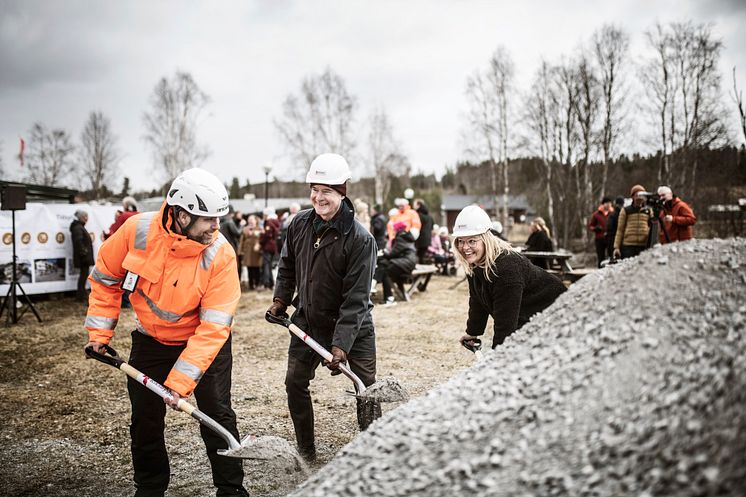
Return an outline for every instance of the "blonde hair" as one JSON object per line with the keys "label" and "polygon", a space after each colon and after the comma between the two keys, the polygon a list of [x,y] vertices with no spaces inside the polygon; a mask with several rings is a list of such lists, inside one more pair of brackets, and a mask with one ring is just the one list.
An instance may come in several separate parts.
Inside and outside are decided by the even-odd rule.
{"label": "blonde hair", "polygon": [[483,267],[486,279],[491,282],[498,257],[505,253],[516,252],[514,248],[507,242],[494,235],[489,231],[473,237],[480,240],[484,246],[485,251],[483,257],[477,263],[473,264],[468,263],[459,250],[457,240],[460,238],[473,238],[471,237],[453,237],[454,254],[468,276],[472,276],[475,267]]}
{"label": "blonde hair", "polygon": [[532,222],[532,224],[536,224],[537,227],[541,230],[545,232],[550,239],[551,239],[551,233],[544,219],[540,217],[536,217]]}

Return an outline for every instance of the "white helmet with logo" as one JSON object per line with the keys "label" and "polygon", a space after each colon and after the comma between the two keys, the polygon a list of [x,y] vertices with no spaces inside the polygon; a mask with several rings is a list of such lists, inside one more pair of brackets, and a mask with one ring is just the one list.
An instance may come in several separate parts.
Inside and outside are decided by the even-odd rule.
{"label": "white helmet with logo", "polygon": [[311,184],[336,185],[342,185],[351,178],[350,168],[346,160],[340,155],[332,153],[324,153],[316,157],[312,162],[306,177],[306,183]]}
{"label": "white helmet with logo", "polygon": [[173,182],[167,195],[167,204],[171,206],[179,206],[192,215],[208,217],[221,217],[229,212],[228,193],[222,182],[214,175],[201,168],[192,168],[181,173]]}
{"label": "white helmet with logo", "polygon": [[492,227],[492,223],[488,214],[477,205],[469,205],[463,209],[457,216],[453,230],[453,237],[465,237],[478,235],[489,231]]}

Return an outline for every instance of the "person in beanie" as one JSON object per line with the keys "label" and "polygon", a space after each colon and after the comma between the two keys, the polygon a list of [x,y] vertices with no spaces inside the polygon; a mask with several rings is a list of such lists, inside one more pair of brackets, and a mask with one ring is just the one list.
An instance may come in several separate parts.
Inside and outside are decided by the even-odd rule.
{"label": "person in beanie", "polygon": [[660,244],[664,244],[673,242],[690,240],[692,237],[692,227],[696,222],[697,219],[689,205],[673,194],[671,188],[667,186],[659,186],[657,193],[663,202],[663,208],[660,213],[661,229],[659,233]]}
{"label": "person in beanie", "polygon": [[649,246],[650,221],[652,216],[651,210],[646,204],[645,197],[639,194],[646,191],[644,187],[638,184],[631,188],[630,195],[633,200],[632,204],[622,209],[619,216],[614,244],[614,258],[625,258],[634,257],[638,255]]}
{"label": "person in beanie", "polygon": [[88,212],[81,210],[77,210],[74,214],[75,218],[70,225],[71,239],[73,247],[73,266],[80,269],[77,285],[76,300],[82,302],[86,302],[86,281],[89,275],[90,267],[95,264],[92,241],[85,226],[88,220]]}
{"label": "person in beanie", "polygon": [[515,251],[510,244],[500,239],[491,232],[492,224],[486,212],[475,204],[464,208],[456,218],[453,231],[456,257],[466,272],[469,288],[469,308],[465,334],[460,339],[460,343],[471,342],[483,334],[490,316],[494,322],[492,349],[503,343],[506,338],[526,323],[532,315],[540,312],[553,303],[567,289],[559,278],[532,264],[527,258]]}
{"label": "person in beanie", "polygon": [[[376,368],[375,335],[369,295],[376,259],[377,246],[373,237],[354,217],[354,206],[347,196],[347,182],[351,177],[348,163],[341,155],[326,153],[318,156],[312,162],[306,178],[311,190],[310,197],[313,208],[299,212],[288,227],[286,242],[281,252],[272,304],[267,312],[275,316],[286,316],[287,308],[292,304],[295,308],[290,320],[331,353],[334,359],[323,364],[338,375],[340,363],[349,362],[350,369],[368,386],[375,382]],[[322,358],[293,334],[290,341],[285,382],[289,409],[300,454],[309,462],[316,459],[313,406],[309,385]],[[366,428],[369,420],[381,416],[380,404],[358,400],[358,420],[361,430]]]}
{"label": "person in beanie", "polygon": [[602,261],[606,258],[607,247],[606,230],[608,217],[613,209],[611,199],[605,196],[598,207],[589,220],[588,225],[588,230],[594,233],[595,244],[598,266],[600,269]]}

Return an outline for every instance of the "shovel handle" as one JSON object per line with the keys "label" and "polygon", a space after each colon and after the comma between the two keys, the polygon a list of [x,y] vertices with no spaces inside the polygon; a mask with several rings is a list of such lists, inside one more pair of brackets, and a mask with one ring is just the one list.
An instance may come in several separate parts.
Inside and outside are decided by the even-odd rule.
{"label": "shovel handle", "polygon": [[[121,370],[128,376],[156,394],[162,398],[173,401],[174,397],[169,390],[159,383],[138,370],[120,358],[115,350],[108,345],[104,345],[106,354],[97,353],[90,345],[84,349],[87,356],[114,367]],[[229,444],[229,450],[237,449],[241,447],[240,443],[233,436],[228,430],[185,400],[180,398],[177,403],[176,409],[184,412],[215,432]]]}
{"label": "shovel handle", "polygon": [[[266,311],[265,318],[268,322],[285,326],[292,333],[304,342],[324,359],[330,363],[333,359],[333,355],[306,333],[297,326],[291,322],[289,318],[285,316],[276,316]],[[349,368],[346,364],[340,363],[338,366],[341,372],[351,380],[353,381],[356,391],[358,395],[362,394],[366,389],[365,385],[359,377],[353,372]]]}
{"label": "shovel handle", "polygon": [[476,354],[477,352],[481,350],[482,344],[481,339],[474,338],[469,340],[465,340],[461,342],[464,348]]}

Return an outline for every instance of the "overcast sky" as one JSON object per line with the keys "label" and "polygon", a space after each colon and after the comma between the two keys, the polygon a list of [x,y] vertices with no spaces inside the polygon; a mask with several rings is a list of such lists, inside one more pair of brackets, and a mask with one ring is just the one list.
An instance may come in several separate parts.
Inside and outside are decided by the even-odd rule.
{"label": "overcast sky", "polygon": [[[384,105],[416,171],[440,173],[464,156],[460,136],[463,125],[465,78],[484,65],[497,46],[503,44],[515,59],[518,87],[525,89],[542,56],[550,61],[569,54],[605,23],[618,23],[630,34],[632,55],[640,56],[644,48],[643,33],[656,22],[691,20],[714,23],[714,34],[725,43],[721,64],[725,99],[732,85],[730,71],[736,64],[740,86],[746,88],[746,2],[738,0],[540,1],[291,1],[287,0],[198,2],[194,1],[76,1],[0,0],[0,140],[7,177],[17,171],[18,141],[36,121],[69,131],[76,142],[90,110],[101,110],[110,118],[122,154],[121,169],[137,190],[156,186],[151,157],[142,139],[142,116],[157,80],[180,69],[191,73],[213,102],[198,134],[213,152],[203,166],[228,182],[233,175],[253,183],[264,181],[263,165],[273,163],[276,176],[284,178],[293,166],[272,122],[280,116],[283,99],[292,92],[297,94],[302,78],[330,67],[345,79],[348,89],[358,100],[360,125],[374,106]],[[736,126],[735,106],[728,101],[731,125]]]}

